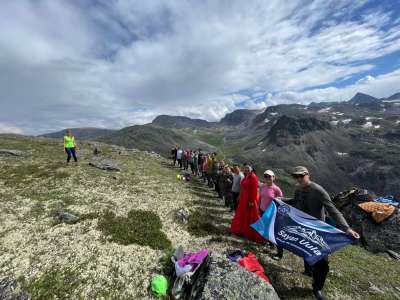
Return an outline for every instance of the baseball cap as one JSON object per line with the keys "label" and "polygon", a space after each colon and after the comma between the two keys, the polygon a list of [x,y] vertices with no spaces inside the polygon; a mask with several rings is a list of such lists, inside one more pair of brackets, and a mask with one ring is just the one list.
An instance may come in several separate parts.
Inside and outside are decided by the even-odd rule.
{"label": "baseball cap", "polygon": [[270,176],[275,177],[275,175],[273,171],[271,170],[266,170],[264,173],[264,177],[266,175]]}
{"label": "baseball cap", "polygon": [[296,166],[291,174],[294,175],[305,175],[309,174],[309,172],[307,168],[303,166]]}

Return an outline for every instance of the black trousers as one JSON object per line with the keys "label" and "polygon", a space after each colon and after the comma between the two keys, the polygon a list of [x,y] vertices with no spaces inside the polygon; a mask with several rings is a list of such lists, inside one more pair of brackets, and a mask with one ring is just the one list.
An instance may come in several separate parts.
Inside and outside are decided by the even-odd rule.
{"label": "black trousers", "polygon": [[312,266],[310,266],[305,260],[304,263],[305,270],[306,272],[310,272],[312,273],[313,281],[313,289],[318,290],[322,290],[324,286],[326,278],[329,272],[329,263],[328,256],[326,256]]}
{"label": "black trousers", "polygon": [[67,154],[67,163],[69,163],[71,159],[72,156],[74,160],[76,162],[77,162],[76,151],[75,153],[75,148],[65,148],[65,150]]}
{"label": "black trousers", "polygon": [[182,159],[177,159],[179,167],[182,168]]}
{"label": "black trousers", "polygon": [[238,203],[239,193],[233,192],[232,193],[231,209],[232,211],[236,211],[237,207],[238,207]]}

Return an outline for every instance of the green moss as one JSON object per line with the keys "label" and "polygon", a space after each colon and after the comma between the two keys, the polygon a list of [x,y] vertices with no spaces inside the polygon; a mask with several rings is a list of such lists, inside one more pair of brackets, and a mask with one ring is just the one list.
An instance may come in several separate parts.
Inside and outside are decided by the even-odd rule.
{"label": "green moss", "polygon": [[134,243],[139,245],[148,246],[154,249],[161,249],[163,250],[171,248],[171,243],[165,234],[161,231],[162,225],[160,218],[154,212],[139,210],[132,210],[128,213],[128,217],[116,216],[112,211],[105,211],[101,217],[100,217],[98,225],[100,230],[113,241],[120,244],[126,245]]}
{"label": "green moss", "polygon": [[75,270],[70,268],[54,268],[46,271],[39,277],[34,280],[34,281],[27,285],[27,289],[31,295],[33,299],[43,300],[60,299],[70,299],[74,296],[76,296],[75,291],[81,282],[79,277],[79,273]]}
{"label": "green moss", "polygon": [[188,226],[188,231],[192,234],[197,236],[201,236],[216,235],[226,234],[226,232],[215,225],[211,220],[215,221],[215,217],[207,210],[202,209],[201,211],[197,210],[192,212],[189,219]]}

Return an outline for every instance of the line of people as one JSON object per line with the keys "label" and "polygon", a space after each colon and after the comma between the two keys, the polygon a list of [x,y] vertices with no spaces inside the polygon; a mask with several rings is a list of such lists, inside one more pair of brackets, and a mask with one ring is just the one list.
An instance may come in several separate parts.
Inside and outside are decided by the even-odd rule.
{"label": "line of people", "polygon": [[[202,177],[204,182],[215,189],[219,198],[225,200],[225,204],[234,214],[231,225],[232,233],[260,243],[269,243],[256,231],[250,225],[257,221],[272,202],[274,198],[280,197],[298,209],[314,217],[325,222],[327,214],[336,223],[339,228],[356,239],[360,238],[357,232],[351,229],[341,213],[335,206],[325,189],[311,180],[309,170],[303,166],[296,166],[291,173],[296,182],[296,190],[293,198],[285,199],[282,191],[275,183],[276,176],[272,170],[266,170],[260,182],[256,172],[252,164],[245,164],[242,172],[240,166],[234,165],[231,169],[223,160],[218,161],[215,153],[203,154],[201,150],[196,151],[186,150],[188,155],[182,156],[183,150],[177,145],[171,152],[174,165],[180,159],[193,155],[197,155],[197,165],[191,173]],[[328,257],[325,257],[312,266],[303,261],[305,269],[303,274],[313,278],[313,293],[317,299],[326,299],[322,292],[329,269]],[[283,249],[278,247],[277,252],[272,258],[279,260],[283,257]],[[182,161],[178,164],[182,167]]]}

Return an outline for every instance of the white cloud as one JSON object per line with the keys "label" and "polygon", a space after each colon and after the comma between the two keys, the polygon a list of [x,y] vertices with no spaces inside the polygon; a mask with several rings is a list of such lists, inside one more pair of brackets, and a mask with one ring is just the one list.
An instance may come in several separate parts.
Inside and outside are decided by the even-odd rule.
{"label": "white cloud", "polygon": [[8,133],[19,134],[23,134],[23,130],[22,129],[8,124],[2,123],[0,123],[0,133]]}
{"label": "white cloud", "polygon": [[[23,129],[30,134],[56,130],[69,126],[95,126],[115,128],[137,123],[144,123],[161,113],[175,114],[217,120],[240,105],[249,108],[263,108],[266,104],[298,101],[303,102],[346,97],[357,88],[371,89],[372,94],[387,95],[393,88],[393,74],[358,83],[352,88],[340,89],[330,88],[300,92],[306,88],[330,83],[375,68],[368,60],[400,50],[400,24],[395,22],[390,12],[376,8],[357,21],[353,17],[366,1],[339,0],[334,2],[318,0],[311,1],[295,0],[285,3],[279,0],[265,1],[146,1],[139,4],[124,0],[112,1],[98,0],[95,4],[90,1],[79,2],[56,0],[28,1],[21,2],[5,0],[0,2],[0,26],[2,30],[0,42],[0,80],[1,100],[0,121]],[[255,91],[251,97],[236,92],[247,88]],[[253,99],[267,93],[266,99]]]}
{"label": "white cloud", "polygon": [[350,99],[358,92],[365,93],[378,98],[388,97],[395,93],[399,92],[400,82],[400,69],[389,73],[375,77],[367,76],[359,80],[355,84],[342,88],[331,87],[320,89],[315,89],[302,92],[297,92],[293,91],[287,92],[282,92],[271,95],[267,98],[267,104],[272,105],[280,103],[295,103],[308,104],[312,102],[337,101],[346,101]]}

